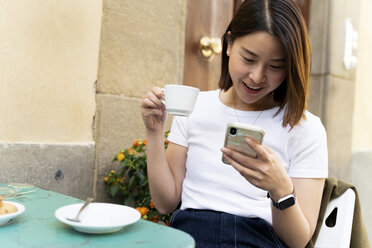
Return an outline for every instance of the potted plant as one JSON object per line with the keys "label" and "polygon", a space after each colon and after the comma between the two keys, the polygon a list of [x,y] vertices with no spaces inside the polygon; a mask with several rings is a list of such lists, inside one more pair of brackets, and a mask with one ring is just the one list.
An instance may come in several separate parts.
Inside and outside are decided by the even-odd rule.
{"label": "potted plant", "polygon": [[[119,173],[112,169],[104,179],[106,186],[106,190],[109,196],[118,198],[120,203],[136,208],[141,213],[142,219],[150,220],[151,221],[168,225],[171,214],[163,215],[158,212],[154,207],[153,202],[150,195],[147,172],[146,140],[138,139],[133,142],[132,146],[117,153],[112,162],[115,163],[119,163],[121,168]],[[164,142],[165,149],[167,148],[168,142],[167,138],[169,131],[167,131],[164,136],[165,137]]]}

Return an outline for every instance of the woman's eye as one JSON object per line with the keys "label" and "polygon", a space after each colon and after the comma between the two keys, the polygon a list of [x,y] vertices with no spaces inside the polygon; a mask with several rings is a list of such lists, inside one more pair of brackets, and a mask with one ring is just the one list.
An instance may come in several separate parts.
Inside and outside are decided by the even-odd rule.
{"label": "woman's eye", "polygon": [[275,70],[280,70],[284,68],[284,66],[280,66],[272,65],[270,67]]}
{"label": "woman's eye", "polygon": [[255,61],[244,57],[244,60],[249,63],[254,63]]}

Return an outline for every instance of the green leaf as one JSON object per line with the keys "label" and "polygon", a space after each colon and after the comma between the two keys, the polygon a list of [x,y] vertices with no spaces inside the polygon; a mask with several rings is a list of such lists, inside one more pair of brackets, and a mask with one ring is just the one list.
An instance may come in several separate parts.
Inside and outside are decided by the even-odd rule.
{"label": "green leaf", "polygon": [[132,198],[129,196],[125,198],[127,199],[124,200],[124,205],[131,206],[132,206]]}
{"label": "green leaf", "polygon": [[120,185],[119,184],[115,184],[111,187],[110,192],[112,197],[114,197],[118,191],[120,187]]}
{"label": "green leaf", "polygon": [[136,180],[136,177],[132,176],[129,181],[128,187],[129,187],[133,186]]}

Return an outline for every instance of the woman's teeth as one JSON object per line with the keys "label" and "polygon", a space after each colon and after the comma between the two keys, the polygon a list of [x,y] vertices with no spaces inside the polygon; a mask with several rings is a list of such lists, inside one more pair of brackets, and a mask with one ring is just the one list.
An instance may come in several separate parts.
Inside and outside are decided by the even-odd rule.
{"label": "woman's teeth", "polygon": [[260,88],[261,87],[256,87],[246,86],[249,88],[253,90],[259,90]]}
{"label": "woman's teeth", "polygon": [[257,91],[261,89],[261,87],[256,87],[248,86],[248,85],[244,83],[244,84],[248,89]]}

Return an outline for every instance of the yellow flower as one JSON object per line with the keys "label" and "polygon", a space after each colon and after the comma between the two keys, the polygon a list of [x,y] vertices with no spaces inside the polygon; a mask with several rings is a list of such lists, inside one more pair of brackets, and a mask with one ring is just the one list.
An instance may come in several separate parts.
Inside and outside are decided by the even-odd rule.
{"label": "yellow flower", "polygon": [[124,154],[120,152],[117,156],[118,161],[122,161],[125,157],[125,155]]}
{"label": "yellow flower", "polygon": [[105,182],[107,183],[109,181],[109,177],[107,175],[104,179]]}
{"label": "yellow flower", "polygon": [[109,173],[114,174],[115,172],[115,170],[111,170],[111,172]]}

